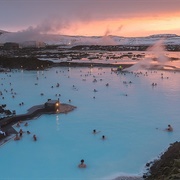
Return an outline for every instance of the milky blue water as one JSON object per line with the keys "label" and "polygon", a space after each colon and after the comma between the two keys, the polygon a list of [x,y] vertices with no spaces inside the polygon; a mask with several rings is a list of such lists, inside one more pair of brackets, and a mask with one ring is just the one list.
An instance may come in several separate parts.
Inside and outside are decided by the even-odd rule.
{"label": "milky blue water", "polygon": [[[166,72],[159,71],[155,72],[148,71],[138,75],[132,73],[122,74],[111,73],[111,68],[66,68],[59,67],[41,71],[14,71],[7,74],[1,72],[0,77],[1,83],[0,87],[3,94],[0,98],[0,104],[7,104],[7,109],[16,110],[17,114],[25,113],[31,106],[45,103],[49,99],[55,99],[59,98],[62,103],[68,103],[71,98],[71,104],[78,108],[67,114],[44,115],[28,122],[30,126],[26,127],[21,124],[21,127],[24,131],[29,130],[31,135],[23,134],[23,138],[19,141],[12,140],[0,147],[0,152],[1,172],[0,179],[78,179],[82,180],[85,179],[91,180],[96,179],[111,179],[120,175],[141,175],[144,169],[145,164],[156,157],[162,152],[168,148],[169,144],[179,140],[180,134],[180,85],[179,81],[180,77],[180,73]],[[85,170],[77,167],[81,159],[84,159],[87,166]],[[171,133],[164,131],[168,124],[172,125],[175,130]],[[32,134],[36,134],[38,140],[35,143],[32,139]],[[93,129],[100,131],[97,135],[92,134]],[[102,135],[106,135],[106,140],[101,139]],[[157,83],[157,86],[152,87],[151,83]],[[19,106],[20,102],[24,102],[24,106]],[[56,87],[56,83],[60,83],[60,87]],[[95,78],[98,82],[92,82]],[[93,92],[95,88],[98,92]],[[44,96],[39,95],[43,92]],[[109,86],[105,85],[109,82]],[[13,93],[15,97],[12,98]]]}

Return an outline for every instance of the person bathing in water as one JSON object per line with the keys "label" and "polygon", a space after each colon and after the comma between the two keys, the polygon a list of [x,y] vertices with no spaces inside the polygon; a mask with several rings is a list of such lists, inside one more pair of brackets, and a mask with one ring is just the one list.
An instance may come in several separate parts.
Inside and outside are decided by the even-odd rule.
{"label": "person bathing in water", "polygon": [[36,141],[37,141],[37,139],[36,135],[33,135],[33,140]]}
{"label": "person bathing in water", "polygon": [[18,133],[17,133],[14,139],[16,142],[16,140],[20,140],[20,137],[18,135]]}
{"label": "person bathing in water", "polygon": [[102,139],[103,140],[107,139],[106,138],[103,134]]}
{"label": "person bathing in water", "polygon": [[80,164],[77,166],[80,168],[86,168],[86,164],[84,164],[84,159],[82,159]]}
{"label": "person bathing in water", "polygon": [[[170,123],[166,129],[163,129],[163,131],[165,131],[172,132],[173,130],[172,125],[171,127]],[[158,130],[159,130],[159,128],[155,128]]]}
{"label": "person bathing in water", "polygon": [[97,134],[98,133],[102,131],[96,131],[96,129],[94,129],[93,132],[93,134]]}
{"label": "person bathing in water", "polygon": [[167,129],[166,127],[166,131],[172,132],[173,130],[172,126],[170,125],[169,124]]}

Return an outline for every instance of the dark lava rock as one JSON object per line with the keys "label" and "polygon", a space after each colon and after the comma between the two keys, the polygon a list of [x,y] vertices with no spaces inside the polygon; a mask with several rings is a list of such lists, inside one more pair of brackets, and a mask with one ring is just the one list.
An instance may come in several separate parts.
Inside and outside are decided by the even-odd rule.
{"label": "dark lava rock", "polygon": [[[169,148],[168,148],[166,152],[165,152],[161,155],[160,159],[154,161],[154,162],[150,168],[149,173],[145,179],[150,180],[180,180],[180,142],[176,142],[172,144],[171,144]],[[145,174],[144,177],[146,176]]]}
{"label": "dark lava rock", "polygon": [[0,66],[3,68],[18,69],[35,70],[40,69],[44,69],[50,67],[53,63],[54,62],[48,61],[43,61],[38,59],[34,57],[0,57]]}

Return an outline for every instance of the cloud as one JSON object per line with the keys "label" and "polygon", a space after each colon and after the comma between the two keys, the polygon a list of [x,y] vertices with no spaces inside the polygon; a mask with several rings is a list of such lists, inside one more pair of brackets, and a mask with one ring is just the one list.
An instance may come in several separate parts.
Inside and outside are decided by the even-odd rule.
{"label": "cloud", "polygon": [[[117,27],[113,27],[113,32],[117,32],[123,30],[126,25],[122,22],[131,19],[158,19],[163,18],[166,13],[166,17],[172,17],[172,14],[175,14],[180,17],[179,9],[180,5],[180,1],[178,0],[168,1],[170,0],[103,0],[40,0],[22,0],[3,0],[0,5],[1,29],[6,30],[12,31],[14,29],[26,29],[31,26],[30,31],[35,31],[43,33],[49,33],[62,32],[70,28],[78,32],[78,28],[80,28],[94,22],[101,22],[117,20]],[[3,10],[8,8],[8,13]],[[112,29],[111,23],[108,26]],[[118,24],[123,24],[119,26]],[[103,30],[102,33],[103,36]]]}
{"label": "cloud", "polygon": [[[33,1],[25,0],[8,0],[1,2],[0,11],[0,16],[10,21],[17,19],[16,23],[27,23],[27,19],[30,22],[39,20],[40,23],[44,17],[48,17],[56,14],[60,18],[64,18],[70,21],[78,20],[83,21],[99,20],[119,18],[127,18],[140,17],[144,15],[154,16],[158,16],[164,13],[170,13],[179,12],[180,2],[179,0],[175,0],[171,1],[167,0],[111,0],[50,0],[52,1],[46,0],[37,0],[39,1],[31,0]],[[4,8],[8,8],[8,13],[4,12]],[[18,8],[22,6],[24,8]],[[17,20],[20,19],[20,21]],[[2,21],[5,22],[5,20]]]}

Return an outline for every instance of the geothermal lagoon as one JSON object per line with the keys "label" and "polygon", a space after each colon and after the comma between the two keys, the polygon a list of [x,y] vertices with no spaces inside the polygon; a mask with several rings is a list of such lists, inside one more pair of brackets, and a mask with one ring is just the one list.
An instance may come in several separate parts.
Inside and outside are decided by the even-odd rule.
{"label": "geothermal lagoon", "polygon": [[[145,170],[145,164],[154,159],[168,148],[169,144],[179,140],[180,134],[180,130],[179,121],[180,113],[179,109],[180,105],[180,74],[178,71],[144,70],[129,72],[116,73],[111,71],[111,68],[67,67],[56,67],[41,71],[35,71],[13,70],[7,73],[0,73],[2,95],[0,96],[1,104],[6,104],[8,109],[15,110],[17,114],[25,113],[32,106],[45,103],[49,99],[59,99],[63,103],[69,103],[77,107],[75,110],[67,114],[61,114],[43,115],[27,122],[30,124],[26,128],[22,122],[21,127],[24,131],[30,130],[31,134],[29,135],[25,133],[20,141],[11,140],[0,147],[1,161],[1,179],[86,179],[90,180],[97,179],[111,179],[121,176],[141,176]],[[81,159],[85,159],[86,169],[79,169],[78,165]],[[163,131],[170,123],[175,130],[172,132]],[[32,138],[32,134],[36,134],[38,140],[35,143]],[[100,131],[97,135],[92,133],[93,129]],[[101,136],[105,135],[106,139],[102,141]],[[19,128],[14,127],[18,132]],[[158,84],[153,87],[153,83]],[[57,82],[60,86],[56,87]],[[23,101],[24,105],[20,105]]]}

